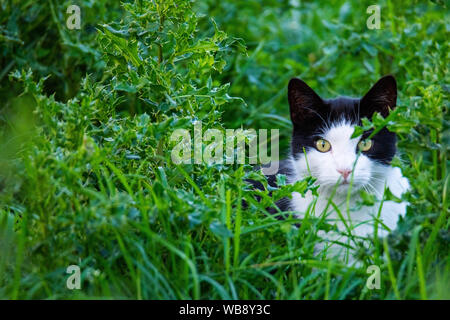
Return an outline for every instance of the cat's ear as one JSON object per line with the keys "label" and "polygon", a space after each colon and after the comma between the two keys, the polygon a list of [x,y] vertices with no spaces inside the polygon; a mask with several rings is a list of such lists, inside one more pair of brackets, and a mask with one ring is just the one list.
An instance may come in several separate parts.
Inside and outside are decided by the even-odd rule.
{"label": "cat's ear", "polygon": [[311,118],[317,116],[317,108],[323,105],[322,99],[303,81],[297,78],[290,79],[288,86],[288,99],[290,107],[290,111],[291,119],[292,123],[300,125],[303,124]]}
{"label": "cat's ear", "polygon": [[387,117],[390,111],[396,107],[397,93],[397,86],[395,78],[391,74],[383,77],[375,83],[366,95],[361,99],[360,106],[360,117],[366,117],[370,119],[375,112],[380,113],[383,117]]}

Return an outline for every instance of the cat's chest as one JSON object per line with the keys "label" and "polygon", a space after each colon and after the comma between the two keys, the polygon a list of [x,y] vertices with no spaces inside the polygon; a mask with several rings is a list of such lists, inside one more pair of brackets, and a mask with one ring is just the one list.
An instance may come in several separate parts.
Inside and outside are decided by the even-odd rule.
{"label": "cat's chest", "polygon": [[303,218],[307,213],[316,217],[319,217],[325,214],[327,219],[332,220],[337,220],[342,216],[345,218],[352,217],[353,220],[357,220],[373,218],[374,213],[376,213],[380,205],[370,206],[365,206],[361,205],[359,197],[356,195],[352,195],[348,200],[346,196],[332,196],[325,193],[319,194],[319,196],[313,196],[311,192],[308,192],[305,196],[301,196],[299,193],[295,192],[292,194],[291,207],[292,209],[297,212],[297,216]]}
{"label": "cat's chest", "polygon": [[[374,205],[370,206],[361,205],[361,199],[357,192],[349,197],[345,194],[331,194],[328,192],[321,192],[319,187],[319,196],[314,196],[309,192],[302,196],[294,191],[290,205],[291,209],[296,212],[296,214],[301,220],[307,215],[318,217],[324,217],[328,223],[336,225],[340,231],[345,231],[351,228],[356,235],[365,237],[373,233],[374,229],[376,223],[380,222],[378,235],[382,236],[387,234],[388,230],[392,230],[396,228],[399,217],[406,213],[406,202],[382,201],[376,200]],[[382,196],[384,189],[384,183],[388,187],[395,196],[399,197],[406,191],[409,186],[407,180],[401,175],[401,171],[397,168],[390,168],[385,180],[386,181],[378,186],[378,191]]]}
{"label": "cat's chest", "polygon": [[320,218],[324,217],[326,222],[335,226],[341,232],[348,233],[350,229],[352,234],[359,237],[365,237],[372,236],[376,227],[378,236],[384,236],[396,228],[399,217],[405,214],[406,210],[406,203],[396,203],[392,201],[377,202],[372,206],[363,206],[353,199],[347,203],[346,199],[339,199],[341,202],[334,200],[332,206],[326,197],[313,197],[310,193],[303,197],[297,193],[292,193],[291,208],[295,211],[298,218],[304,219],[307,214],[314,217]]}

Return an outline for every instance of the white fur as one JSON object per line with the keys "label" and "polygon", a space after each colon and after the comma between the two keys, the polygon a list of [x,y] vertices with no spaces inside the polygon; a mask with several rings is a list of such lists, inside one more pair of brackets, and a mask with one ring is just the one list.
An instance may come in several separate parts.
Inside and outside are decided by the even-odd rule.
{"label": "white fur", "polygon": [[[377,236],[385,236],[396,227],[400,215],[405,215],[407,203],[398,203],[391,201],[382,201],[385,184],[395,196],[399,197],[410,187],[407,179],[403,177],[399,168],[381,164],[362,154],[358,157],[356,150],[360,138],[350,139],[355,127],[347,122],[342,122],[325,130],[321,136],[331,144],[331,151],[323,153],[312,148],[297,159],[290,158],[293,174],[287,178],[290,184],[311,175],[317,179],[319,197],[313,196],[310,191],[303,197],[298,193],[292,193],[291,207],[297,212],[297,216],[302,219],[308,214],[317,217],[322,217],[325,213],[328,223],[335,224],[339,232],[318,232],[325,242],[315,248],[320,251],[327,249],[329,253],[342,257],[349,253],[352,262],[351,251],[347,252],[346,247],[333,242],[336,241],[356,247],[349,237],[340,233],[348,233],[350,228],[353,236],[365,238],[373,237],[375,228],[375,222],[381,202],[380,221],[383,223],[378,225]],[[362,188],[376,196],[377,201],[375,206],[358,206],[359,193]],[[350,184],[342,184],[343,178],[337,170],[345,169],[353,170],[352,176],[348,177],[349,182],[353,178],[350,196],[349,194]],[[341,212],[348,227],[339,216],[330,204],[326,213],[324,211],[334,190],[335,194],[331,199]],[[349,202],[347,206],[347,195],[349,195]]]}

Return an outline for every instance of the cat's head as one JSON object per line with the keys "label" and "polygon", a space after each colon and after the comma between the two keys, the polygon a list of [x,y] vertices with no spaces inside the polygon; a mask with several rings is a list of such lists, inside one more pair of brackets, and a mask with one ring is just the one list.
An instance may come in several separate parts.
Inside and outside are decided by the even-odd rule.
{"label": "cat's head", "polygon": [[389,75],[382,78],[361,98],[355,98],[341,97],[333,99],[323,99],[303,81],[295,78],[290,81],[288,87],[288,98],[290,106],[290,113],[293,126],[293,134],[291,144],[291,152],[297,172],[304,173],[310,172],[316,178],[321,186],[333,186],[339,183],[339,189],[347,188],[353,174],[353,191],[364,187],[368,189],[382,176],[396,152],[396,135],[384,128],[373,136],[371,140],[366,139],[371,132],[365,132],[362,137],[351,139],[355,125],[361,125],[361,119],[365,117],[371,119],[375,111],[386,117],[396,107],[397,89],[395,78]]}

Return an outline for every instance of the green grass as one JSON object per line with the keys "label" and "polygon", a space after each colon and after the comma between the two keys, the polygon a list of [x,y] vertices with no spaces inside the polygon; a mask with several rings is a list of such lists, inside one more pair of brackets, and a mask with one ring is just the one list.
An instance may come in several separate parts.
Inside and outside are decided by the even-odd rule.
{"label": "green grass", "polygon": [[[65,29],[66,9],[70,1],[36,4],[32,1],[10,1],[0,4],[0,279],[0,299],[90,299],[94,298],[147,299],[450,299],[450,276],[448,191],[449,185],[448,164],[449,128],[448,107],[448,9],[442,1],[380,1],[382,30],[368,30],[366,25],[368,1],[332,1],[328,3],[263,0],[196,1],[192,6],[186,1],[131,1],[111,8],[105,1],[81,1],[82,30]],[[410,180],[411,190],[403,199],[409,203],[407,215],[387,239],[371,239],[371,249],[358,251],[360,267],[351,267],[312,253],[320,231],[332,227],[323,217],[306,216],[299,229],[291,227],[297,219],[277,220],[264,209],[274,201],[263,192],[260,204],[253,199],[258,192],[250,190],[243,181],[249,177],[261,179],[248,165],[175,165],[170,158],[170,134],[179,127],[193,131],[193,120],[201,120],[204,128],[280,128],[282,150],[288,146],[290,134],[286,88],[289,78],[299,76],[325,97],[340,95],[361,96],[381,75],[394,73],[399,85],[398,113],[386,124],[399,135],[399,153],[394,162]],[[82,272],[82,290],[66,289],[66,267],[79,264]],[[381,267],[381,289],[366,289],[367,267],[373,263]],[[311,179],[274,190],[274,198],[316,187]],[[248,208],[240,206],[243,200],[250,204]]]}

